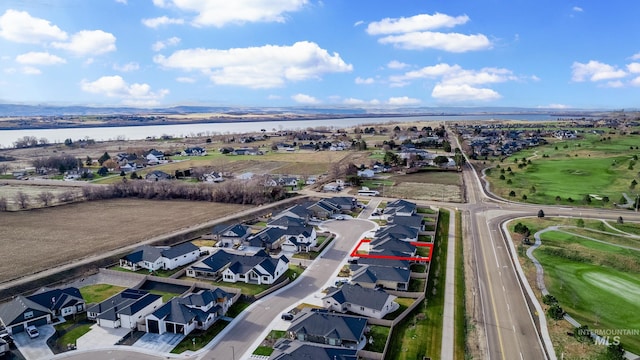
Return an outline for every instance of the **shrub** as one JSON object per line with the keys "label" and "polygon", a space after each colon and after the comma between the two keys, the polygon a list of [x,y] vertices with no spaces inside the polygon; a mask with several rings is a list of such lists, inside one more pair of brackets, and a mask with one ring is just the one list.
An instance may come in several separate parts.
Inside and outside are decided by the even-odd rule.
{"label": "shrub", "polygon": [[563,319],[565,313],[563,309],[557,304],[552,304],[547,311],[547,315],[551,318],[555,320],[559,320]]}

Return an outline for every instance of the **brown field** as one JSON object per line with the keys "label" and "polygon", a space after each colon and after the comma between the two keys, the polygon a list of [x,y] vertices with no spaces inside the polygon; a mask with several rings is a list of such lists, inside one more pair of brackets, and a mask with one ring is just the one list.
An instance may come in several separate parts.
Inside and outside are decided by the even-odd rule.
{"label": "brown field", "polygon": [[0,184],[0,198],[4,198],[7,200],[8,210],[18,210],[19,207],[15,200],[16,195],[20,192],[26,194],[29,198],[29,208],[34,208],[43,206],[42,202],[38,199],[39,194],[46,192],[52,193],[55,197],[50,203],[54,205],[59,203],[57,197],[64,192],[71,191],[77,197],[82,197],[82,191],[80,187],[64,186],[36,185],[30,182],[26,182],[23,184]]}
{"label": "brown field", "polygon": [[404,182],[391,186],[385,187],[383,196],[419,200],[431,200],[453,202],[462,202],[462,195],[460,186],[429,183],[408,182]]}
{"label": "brown field", "polygon": [[137,243],[153,237],[209,221],[246,209],[247,206],[215,203],[186,201],[161,201],[130,199],[113,200],[79,203],[50,208],[16,212],[4,212],[0,217],[0,226],[3,230],[0,236],[0,253],[5,256],[0,265],[0,282],[6,281],[80,259]]}

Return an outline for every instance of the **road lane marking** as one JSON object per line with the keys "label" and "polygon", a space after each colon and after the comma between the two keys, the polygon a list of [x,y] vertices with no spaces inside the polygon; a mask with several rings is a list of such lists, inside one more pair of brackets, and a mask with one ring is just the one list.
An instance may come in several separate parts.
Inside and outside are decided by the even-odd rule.
{"label": "road lane marking", "polygon": [[[491,275],[488,269],[487,264],[486,257],[483,250],[482,245],[480,248],[482,252],[483,256],[483,263],[485,270],[486,275],[487,273],[487,281],[492,308],[496,322],[496,331],[498,335],[498,341],[500,349],[500,354],[502,359],[506,360],[505,355],[503,342],[501,334],[501,328],[499,322],[498,314],[495,303],[494,299],[495,299],[492,289],[491,282]],[[495,249],[493,246],[493,240],[491,246],[495,255]],[[496,256],[496,264],[497,262],[497,254]],[[491,237],[491,231],[490,235]]]}

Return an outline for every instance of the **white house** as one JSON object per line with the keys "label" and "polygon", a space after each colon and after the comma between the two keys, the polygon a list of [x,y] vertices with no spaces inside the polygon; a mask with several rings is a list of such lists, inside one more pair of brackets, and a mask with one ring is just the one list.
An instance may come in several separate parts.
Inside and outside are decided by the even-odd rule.
{"label": "white house", "polygon": [[232,304],[233,297],[222,290],[217,288],[213,290],[201,290],[184,297],[174,298],[152,313],[145,317],[146,327],[146,332],[159,334],[170,333],[187,335],[196,329],[206,331],[216,320],[225,315],[228,309]]}
{"label": "white house", "polygon": [[293,227],[293,226],[286,229],[287,234],[285,240],[281,245],[281,249],[284,251],[295,252],[306,252],[310,251],[310,248],[317,245],[317,234],[314,227],[310,226],[302,227]]}
{"label": "white house", "polygon": [[344,284],[342,287],[330,290],[328,294],[322,299],[324,308],[330,310],[344,313],[349,312],[368,317],[380,319],[399,308],[399,304],[394,301],[397,297],[389,294],[382,290],[378,290],[366,288],[359,285]]}
{"label": "white house", "polygon": [[360,170],[357,172],[357,176],[365,178],[371,178],[375,176],[375,174],[374,170],[370,169],[366,169],[364,170]]}
{"label": "white house", "polygon": [[181,266],[188,264],[197,260],[200,254],[200,248],[189,242],[170,247],[155,247],[148,245],[143,245],[139,247],[131,253],[120,259],[119,263],[121,267],[134,271],[141,269],[146,269],[150,271],[165,270],[172,270]]}
{"label": "white house", "polygon": [[271,257],[263,250],[258,251],[255,255],[239,255],[221,250],[218,251],[201,261],[187,268],[187,276],[192,277],[199,277],[221,279],[226,282],[241,282],[257,284],[272,284],[287,271],[289,260],[283,256],[276,258]]}
{"label": "white house", "polygon": [[132,289],[127,289],[98,304],[92,306],[87,309],[87,318],[95,321],[99,326],[109,328],[117,328],[136,329],[137,325],[145,322],[145,317],[157,309],[162,305],[162,296],[150,293],[144,290]]}

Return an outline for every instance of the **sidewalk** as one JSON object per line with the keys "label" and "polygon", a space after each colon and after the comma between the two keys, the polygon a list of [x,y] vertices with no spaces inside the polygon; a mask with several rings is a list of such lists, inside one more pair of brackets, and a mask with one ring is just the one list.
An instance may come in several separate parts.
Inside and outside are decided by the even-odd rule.
{"label": "sidewalk", "polygon": [[[443,326],[441,348],[441,359],[453,359],[454,355],[455,333],[454,334],[455,321],[454,317],[455,313],[455,243],[455,210],[448,209],[451,213],[449,224],[448,245],[447,252],[445,290],[444,299]],[[463,264],[458,264],[458,266],[463,266]]]}

